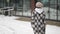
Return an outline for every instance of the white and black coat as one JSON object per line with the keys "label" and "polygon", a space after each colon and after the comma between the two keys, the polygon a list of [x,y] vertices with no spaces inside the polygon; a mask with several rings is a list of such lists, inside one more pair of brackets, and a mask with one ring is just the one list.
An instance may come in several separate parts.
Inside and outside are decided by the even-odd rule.
{"label": "white and black coat", "polygon": [[35,10],[32,12],[32,20],[31,25],[33,29],[34,33],[35,34],[45,34],[45,16],[44,11],[41,11],[40,13]]}

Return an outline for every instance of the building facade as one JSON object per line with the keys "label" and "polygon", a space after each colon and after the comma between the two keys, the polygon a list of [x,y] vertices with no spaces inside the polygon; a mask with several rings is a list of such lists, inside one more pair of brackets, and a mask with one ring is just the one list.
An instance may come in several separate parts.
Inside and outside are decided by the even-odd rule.
{"label": "building facade", "polygon": [[14,5],[17,9],[16,14],[14,15],[23,16],[31,16],[31,13],[32,11],[35,7],[35,3],[38,2],[38,1],[43,3],[44,5],[44,10],[46,15],[46,19],[57,20],[57,21],[60,20],[60,0],[0,0],[0,8],[9,7],[13,7]]}

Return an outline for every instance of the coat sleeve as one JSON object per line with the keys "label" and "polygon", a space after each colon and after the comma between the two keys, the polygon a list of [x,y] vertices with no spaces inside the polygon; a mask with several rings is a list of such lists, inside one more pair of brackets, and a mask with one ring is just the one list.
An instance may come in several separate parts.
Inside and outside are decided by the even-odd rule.
{"label": "coat sleeve", "polygon": [[34,22],[34,18],[35,20],[34,15],[35,15],[33,10],[31,17],[31,22]]}
{"label": "coat sleeve", "polygon": [[46,23],[45,17],[46,17],[44,12],[43,11],[43,15],[42,19],[43,17],[43,22]]}

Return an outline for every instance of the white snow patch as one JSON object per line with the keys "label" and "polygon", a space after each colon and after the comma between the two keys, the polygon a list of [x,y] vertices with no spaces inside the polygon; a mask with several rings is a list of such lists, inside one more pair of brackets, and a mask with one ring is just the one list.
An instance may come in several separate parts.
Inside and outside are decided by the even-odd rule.
{"label": "white snow patch", "polygon": [[[33,34],[33,30],[31,26],[31,22],[21,21],[15,20],[16,18],[20,18],[18,17],[12,16],[8,16],[0,15],[0,34]],[[55,26],[51,25],[46,25],[46,34],[60,34],[60,27]]]}

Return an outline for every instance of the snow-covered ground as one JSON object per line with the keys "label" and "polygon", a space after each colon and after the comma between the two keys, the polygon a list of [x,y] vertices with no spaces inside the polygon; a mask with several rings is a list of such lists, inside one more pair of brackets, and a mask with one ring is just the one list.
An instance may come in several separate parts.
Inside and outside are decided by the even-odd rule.
{"label": "snow-covered ground", "polygon": [[[16,18],[20,18],[18,17],[12,16],[8,16],[0,15],[0,34],[33,34],[33,30],[31,26],[30,22],[22,21],[15,20]],[[60,34],[60,27],[51,25],[46,25],[46,34]]]}

